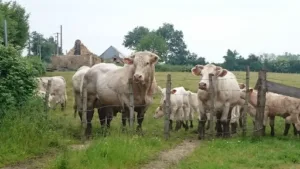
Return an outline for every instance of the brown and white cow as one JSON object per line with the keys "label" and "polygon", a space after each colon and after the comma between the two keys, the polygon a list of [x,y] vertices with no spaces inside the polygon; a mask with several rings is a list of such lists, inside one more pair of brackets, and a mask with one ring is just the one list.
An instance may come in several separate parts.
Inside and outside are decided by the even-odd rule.
{"label": "brown and white cow", "polygon": [[[113,70],[110,70],[104,73],[102,71],[103,67],[99,63],[98,68],[93,68],[94,66],[86,73],[84,77],[83,88],[87,89],[88,102],[87,109],[87,119],[88,123],[86,132],[86,136],[91,134],[91,122],[93,115],[93,108],[100,108],[100,112],[98,111],[99,115],[102,116],[101,108],[106,107],[113,107],[117,110],[124,110],[124,114],[128,117],[129,111],[129,92],[128,79],[133,77],[133,82],[134,106],[137,113],[138,124],[137,129],[141,129],[145,111],[146,111],[153,100],[153,90],[155,89],[152,85],[154,80],[155,66],[159,58],[156,54],[146,51],[142,51],[133,53],[130,57],[124,58],[123,61],[126,65]],[[126,125],[126,119],[125,120],[125,124],[122,125]]]}
{"label": "brown and white cow", "polygon": [[[286,125],[285,123],[284,135],[286,136],[290,127],[291,122],[292,123],[294,127],[294,135],[300,134],[300,122],[299,118],[300,112],[300,99],[295,98],[278,94],[270,92],[266,92],[266,100],[264,113],[263,130],[264,135],[265,133],[265,127],[268,122],[269,118],[270,120],[269,124],[271,128],[271,136],[274,136],[275,132],[274,131],[274,126],[275,116],[279,116],[284,118]],[[249,90],[249,102],[252,106],[257,107],[257,91],[251,88]],[[245,99],[246,95],[246,88],[245,88],[241,85],[240,84],[241,90],[241,98]]]}
{"label": "brown and white cow", "polygon": [[[214,89],[216,94],[214,99],[215,101],[215,112],[221,112],[219,117],[217,113],[217,118],[220,118],[220,124],[224,128],[219,127],[218,130],[222,129],[221,133],[226,137],[230,136],[229,129],[230,113],[230,109],[237,105],[240,99],[240,89],[235,75],[231,72],[219,66],[212,64],[205,65],[198,65],[194,66],[191,70],[192,74],[196,76],[201,76],[199,83],[199,90],[201,91],[203,90],[207,92],[211,84],[209,82],[209,73],[214,75],[212,79]],[[204,134],[205,130],[204,128],[206,121],[207,117],[206,117],[205,113],[201,113],[201,118],[199,121],[199,139],[204,138]],[[199,98],[202,102],[204,107],[212,108],[210,101],[208,101],[211,96],[210,93],[206,93],[206,98],[200,95]]]}

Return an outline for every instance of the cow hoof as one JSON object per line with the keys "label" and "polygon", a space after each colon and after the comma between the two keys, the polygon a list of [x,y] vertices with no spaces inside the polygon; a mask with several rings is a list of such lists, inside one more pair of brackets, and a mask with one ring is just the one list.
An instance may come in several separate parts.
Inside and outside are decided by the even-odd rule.
{"label": "cow hoof", "polygon": [[204,140],[204,136],[198,136],[198,140]]}

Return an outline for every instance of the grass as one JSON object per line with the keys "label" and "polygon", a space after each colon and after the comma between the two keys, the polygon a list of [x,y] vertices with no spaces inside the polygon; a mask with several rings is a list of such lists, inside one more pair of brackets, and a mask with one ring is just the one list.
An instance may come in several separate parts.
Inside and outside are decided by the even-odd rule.
{"label": "grass", "polygon": [[[16,162],[50,151],[54,149],[58,154],[54,161],[53,159],[46,168],[138,168],[143,164],[155,158],[160,151],[171,148],[187,137],[197,137],[189,132],[182,130],[176,133],[172,132],[170,140],[166,141],[163,138],[163,119],[156,120],[152,117],[155,109],[158,105],[160,99],[160,95],[155,95],[154,102],[146,113],[143,125],[143,129],[145,133],[143,137],[128,133],[122,133],[120,129],[121,125],[120,113],[112,122],[108,137],[103,137],[100,131],[100,126],[97,113],[95,112],[93,120],[93,139],[90,146],[86,150],[76,151],[64,149],[68,145],[80,142],[80,121],[79,117],[73,118],[73,102],[72,83],[71,79],[74,72],[48,72],[46,76],[60,75],[66,78],[68,99],[66,111],[61,113],[58,106],[58,110],[49,112],[49,120],[42,123],[32,122],[32,117],[24,119],[20,117],[11,121],[5,130],[0,127],[0,136],[1,144],[6,146],[0,146],[0,167],[7,164]],[[238,138],[227,140],[204,141],[198,149],[189,157],[181,162],[179,167],[184,168],[198,168],[196,167],[213,168],[220,167],[223,163],[225,168],[243,168],[250,164],[247,160],[253,161],[260,156],[266,159],[266,164],[267,168],[273,164],[277,164],[275,161],[282,157],[286,158],[285,164],[289,165],[297,154],[298,142],[292,138],[284,139],[277,136],[283,133],[283,119],[277,118],[275,125],[276,127],[276,138],[265,138],[259,141],[254,141],[250,139],[242,140]],[[183,86],[188,90],[196,92],[198,85],[199,77],[194,76],[189,72],[170,72],[172,76],[172,87]],[[300,86],[299,74],[268,73],[267,77],[269,80],[293,86]],[[156,78],[157,82],[161,87],[165,87],[166,83],[167,72],[156,72]],[[251,72],[250,77],[250,86],[254,86],[256,82],[258,73],[256,72]],[[239,83],[245,82],[245,72],[234,72],[237,76]],[[275,150],[286,157],[278,155],[270,160]],[[258,169],[263,160],[258,161],[254,166]],[[251,131],[252,125],[249,118],[248,130]],[[193,126],[197,126],[196,119]],[[4,137],[4,145],[2,143]]]}
{"label": "grass", "polygon": [[244,139],[240,138],[236,138],[228,140],[222,140],[204,141],[195,151],[192,155],[185,159],[180,162],[177,168],[186,169],[236,169],[234,168],[244,169],[248,168],[255,169],[259,169],[264,168],[264,169],[287,168],[300,168],[300,158],[299,160],[300,152],[300,145],[298,139],[278,137],[274,138],[266,137],[265,138],[259,139],[248,138]]}

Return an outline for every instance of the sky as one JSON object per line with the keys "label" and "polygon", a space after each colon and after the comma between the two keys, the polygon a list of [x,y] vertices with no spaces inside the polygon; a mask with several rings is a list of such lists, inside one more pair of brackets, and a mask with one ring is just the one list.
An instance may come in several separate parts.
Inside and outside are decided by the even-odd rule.
{"label": "sky", "polygon": [[111,45],[115,47],[126,55],[132,52],[122,45],[125,35],[130,31],[137,26],[143,26],[147,27],[151,30],[156,29],[164,23],[170,23],[174,25],[175,29],[183,31],[188,50],[206,58],[210,62],[224,62],[223,56],[226,54],[227,49],[235,50],[245,58],[251,53],[257,54],[270,53],[281,54],[285,52],[296,53],[300,53],[300,48],[299,44],[300,38],[300,14],[299,10],[300,4],[300,0],[185,0],[153,0],[149,1],[135,0],[43,0],[17,0],[30,14],[29,22],[30,26],[30,31],[36,31],[42,33],[45,37],[52,36],[60,30],[60,25],[63,25],[63,51],[70,50],[74,45],[76,39],[80,39],[83,44],[87,46],[89,50],[98,55],[102,53]]}

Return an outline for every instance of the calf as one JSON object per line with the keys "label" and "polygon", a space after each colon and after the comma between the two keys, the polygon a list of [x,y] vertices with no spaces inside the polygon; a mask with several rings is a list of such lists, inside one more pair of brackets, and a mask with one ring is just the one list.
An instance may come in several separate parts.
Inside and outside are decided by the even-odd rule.
{"label": "calf", "polygon": [[38,90],[45,91],[46,91],[48,80],[50,80],[52,81],[50,91],[50,96],[51,94],[53,98],[52,100],[54,103],[53,109],[55,109],[57,105],[57,104],[61,104],[61,110],[64,111],[66,106],[67,99],[66,86],[66,82],[63,76],[54,76],[52,77],[41,77],[37,78],[38,82]]}
{"label": "calf", "polygon": [[[287,135],[291,123],[295,123],[294,129],[294,133],[295,135],[300,134],[300,122],[299,118],[300,108],[300,99],[290,97],[270,92],[266,92],[266,99],[264,115],[263,128],[263,132],[265,135],[265,127],[270,117],[271,136],[275,136],[274,127],[274,122],[275,116],[279,116],[284,118],[285,119],[286,127],[285,125],[284,135]],[[249,103],[255,107],[257,106],[257,91],[256,91],[251,88],[249,90]],[[242,87],[240,87],[244,89],[241,92],[241,98],[245,99],[246,95],[246,89]]]}
{"label": "calf", "polygon": [[[180,128],[182,124],[186,131],[187,129],[188,131],[188,125],[187,121],[189,120],[192,121],[192,115],[190,115],[191,111],[189,100],[189,93],[183,88],[185,87],[178,87],[171,89],[170,102],[171,111],[170,114],[170,127],[172,130],[172,121],[176,120],[176,124],[175,131],[178,131]],[[163,116],[163,109],[165,105],[166,95],[166,88],[162,89],[159,85],[158,87],[162,95],[160,103],[160,106],[156,109],[155,113],[154,118],[159,118]],[[191,123],[191,127],[193,127],[192,122]],[[186,120],[186,123],[182,122]]]}

